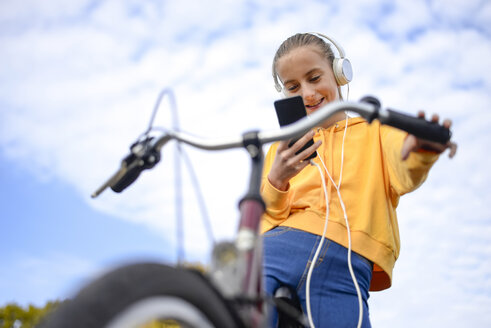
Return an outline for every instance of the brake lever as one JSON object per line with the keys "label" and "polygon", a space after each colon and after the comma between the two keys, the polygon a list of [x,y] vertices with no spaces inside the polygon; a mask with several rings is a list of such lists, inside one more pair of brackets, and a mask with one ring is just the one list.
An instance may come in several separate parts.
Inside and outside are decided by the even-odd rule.
{"label": "brake lever", "polygon": [[142,171],[148,169],[152,168],[159,162],[161,157],[159,151],[157,151],[152,143],[153,137],[146,137],[145,139],[137,141],[130,146],[130,154],[121,161],[121,168],[90,196],[94,199],[109,187],[114,191],[119,193],[133,183],[139,176]]}

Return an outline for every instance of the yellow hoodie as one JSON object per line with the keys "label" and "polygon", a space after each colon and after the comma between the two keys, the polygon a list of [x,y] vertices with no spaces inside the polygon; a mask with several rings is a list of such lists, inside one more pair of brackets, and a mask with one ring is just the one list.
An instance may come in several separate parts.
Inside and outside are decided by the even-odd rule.
{"label": "yellow hoodie", "polygon": [[[400,250],[400,239],[396,211],[400,196],[415,189],[424,182],[431,167],[439,155],[428,152],[412,152],[407,160],[401,160],[401,148],[407,133],[397,129],[382,125],[376,120],[371,125],[361,118],[349,118],[344,147],[344,157],[340,193],[345,204],[350,227],[353,251],[371,260],[374,266],[370,290],[382,290],[391,287],[392,271]],[[274,143],[270,148],[265,160],[261,192],[267,208],[261,222],[261,232],[263,233],[277,226],[288,226],[322,236],[324,227],[326,208],[324,193],[318,169],[310,164],[291,180],[288,191],[281,191],[272,186],[267,177],[272,165],[278,144]],[[338,184],[340,178],[341,152],[345,121],[341,121],[327,129],[319,129],[313,139],[322,139],[322,144],[317,151],[322,158],[335,183]],[[343,213],[336,190],[325,172],[324,173],[328,187],[329,211],[329,222],[326,237],[348,248],[347,232]],[[313,159],[324,170],[319,158]]]}

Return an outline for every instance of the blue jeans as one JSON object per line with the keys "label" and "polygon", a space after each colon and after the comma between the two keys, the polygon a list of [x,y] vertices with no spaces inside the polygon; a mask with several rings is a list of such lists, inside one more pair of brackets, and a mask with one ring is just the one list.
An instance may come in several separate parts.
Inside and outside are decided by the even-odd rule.
{"label": "blue jeans", "polygon": [[[318,258],[310,281],[310,301],[313,320],[316,327],[357,327],[359,308],[357,294],[348,268],[347,251],[348,249],[326,238]],[[272,296],[280,286],[287,286],[297,292],[304,312],[306,315],[306,292],[305,288],[308,270],[316,250],[322,237],[313,234],[288,227],[277,227],[263,234],[265,291]],[[369,297],[368,293],[372,272],[372,263],[362,256],[352,252],[351,258],[352,266],[360,288],[363,302],[363,322],[362,327],[370,327],[369,314],[367,301]],[[273,310],[272,320],[272,327],[276,327],[277,315]]]}

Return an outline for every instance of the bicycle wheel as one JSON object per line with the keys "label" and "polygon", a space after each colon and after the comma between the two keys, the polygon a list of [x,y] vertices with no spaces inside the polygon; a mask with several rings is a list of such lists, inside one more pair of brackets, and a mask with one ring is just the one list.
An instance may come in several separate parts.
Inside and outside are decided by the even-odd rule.
{"label": "bicycle wheel", "polygon": [[[172,322],[172,327],[243,327],[242,323],[235,311],[199,272],[192,270],[172,267],[155,263],[140,263],[122,267],[107,274],[85,287],[71,300],[62,305],[39,326],[39,328],[62,328],[71,327],[75,328],[158,327],[169,327],[168,321]],[[156,321],[161,323],[156,325]]]}

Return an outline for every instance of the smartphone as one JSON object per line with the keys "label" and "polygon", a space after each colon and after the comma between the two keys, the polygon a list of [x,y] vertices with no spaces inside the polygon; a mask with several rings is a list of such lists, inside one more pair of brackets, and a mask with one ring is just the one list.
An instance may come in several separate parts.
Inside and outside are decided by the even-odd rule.
{"label": "smartphone", "polygon": [[[281,127],[291,124],[306,116],[307,115],[303,101],[302,96],[293,97],[282,99],[275,101],[274,104],[278,120]],[[314,144],[314,140],[310,139],[296,154],[297,154]],[[317,152],[313,152],[307,159],[311,159],[317,157]],[[289,147],[290,147],[299,139],[295,139],[289,143]]]}

